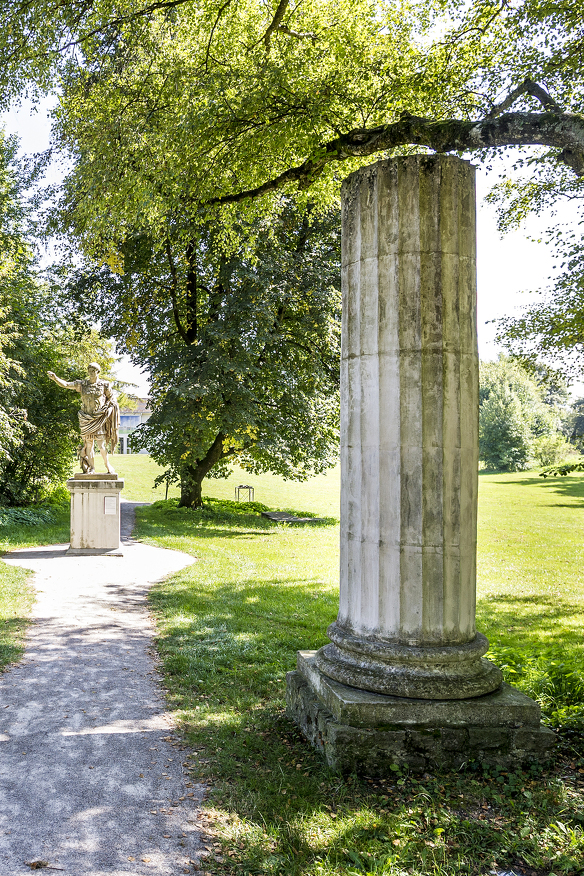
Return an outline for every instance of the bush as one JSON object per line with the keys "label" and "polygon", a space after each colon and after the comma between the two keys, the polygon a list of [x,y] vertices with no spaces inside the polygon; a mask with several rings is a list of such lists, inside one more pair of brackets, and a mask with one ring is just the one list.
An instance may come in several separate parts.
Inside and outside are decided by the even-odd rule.
{"label": "bush", "polygon": [[563,654],[552,651],[541,654],[527,654],[519,648],[499,647],[491,647],[487,656],[495,662],[503,672],[504,680],[513,685],[538,702],[542,710],[542,718],[553,727],[567,727],[584,729],[584,665],[568,658]]}
{"label": "bush", "polygon": [[48,508],[35,508],[9,507],[0,507],[0,526],[26,525],[31,526],[54,522],[55,515],[52,509]]}
{"label": "bush", "polygon": [[532,452],[534,457],[541,466],[549,466],[556,465],[563,461],[569,456],[574,454],[574,448],[561,433],[540,436],[533,441]]}

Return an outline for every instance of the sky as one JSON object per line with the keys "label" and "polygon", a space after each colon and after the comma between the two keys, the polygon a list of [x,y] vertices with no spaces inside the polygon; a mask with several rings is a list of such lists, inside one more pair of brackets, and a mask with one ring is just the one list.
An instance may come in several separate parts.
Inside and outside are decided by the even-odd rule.
{"label": "sky", "polygon": [[[506,166],[499,160],[490,173],[477,165],[477,265],[479,353],[482,360],[494,360],[502,350],[495,342],[496,327],[492,321],[504,316],[515,314],[533,298],[529,291],[545,288],[553,271],[551,247],[535,242],[544,232],[550,222],[549,214],[530,218],[524,227],[502,237],[496,227],[496,209],[483,201],[484,197],[499,178],[499,171]],[[3,117],[6,131],[19,137],[22,152],[40,152],[49,147],[50,125],[48,114],[52,101],[47,99],[35,109],[27,102]],[[123,380],[137,385],[136,393],[144,397],[148,391],[148,384],[145,376],[127,360],[123,359],[117,364],[117,374]],[[576,223],[576,209],[568,205],[563,210],[562,219]],[[584,395],[584,384],[576,384],[572,391],[575,396]]]}

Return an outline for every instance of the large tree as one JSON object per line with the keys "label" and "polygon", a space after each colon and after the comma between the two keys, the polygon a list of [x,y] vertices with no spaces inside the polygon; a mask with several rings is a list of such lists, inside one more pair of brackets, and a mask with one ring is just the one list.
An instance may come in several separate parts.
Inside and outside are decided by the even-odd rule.
{"label": "large tree", "polygon": [[185,249],[181,235],[169,232],[163,246],[141,234],[129,235],[124,242],[119,275],[105,267],[97,271],[89,265],[70,276],[70,291],[84,311],[92,313],[135,361],[148,367],[152,380],[153,417],[132,436],[181,484],[181,506],[200,507],[203,477],[224,474],[225,463],[235,459],[250,472],[270,471],[298,479],[323,470],[337,459],[340,310],[340,236],[336,211],[321,217],[299,216],[293,205],[286,205],[276,223],[264,222],[260,228],[239,229],[241,240],[252,238],[255,247],[239,245],[226,257],[216,245],[217,228],[212,227],[193,232]]}
{"label": "large tree", "polygon": [[[508,471],[523,470],[544,451],[549,454],[555,442],[557,450],[564,452],[565,439],[559,434],[561,408],[554,404],[558,399],[557,394],[549,394],[547,383],[539,381],[518,362],[508,357],[500,356],[497,361],[481,363],[479,401],[479,441],[480,459],[490,469]],[[542,464],[556,462],[556,457],[542,460]]]}
{"label": "large tree", "polygon": [[[366,0],[316,0],[295,5],[284,1],[271,11],[257,0],[241,4],[198,1],[139,15],[141,4],[128,4],[127,21],[90,36],[81,28],[77,60],[65,67],[58,134],[76,161],[65,198],[85,244],[99,254],[112,245],[126,225],[164,223],[171,210],[199,212],[236,203],[263,213],[274,205],[274,193],[285,190],[319,205],[337,196],[339,163],[345,174],[374,156],[404,147],[419,146],[440,151],[474,152],[511,145],[542,145],[536,164],[544,174],[584,173],[584,126],[578,49],[582,35],[570,5],[477,3],[460,13],[458,4],[371,3]],[[537,20],[538,33],[526,25]],[[541,77],[549,90],[536,83]]]}
{"label": "large tree", "polygon": [[482,159],[498,148],[529,146],[529,181],[515,190],[524,210],[541,202],[552,187],[579,195],[584,184],[584,119],[582,115],[582,2],[536,0],[417,3],[361,0],[284,0],[267,5],[259,0],[70,0],[22,0],[8,7],[9,27],[4,29],[6,71],[15,58],[23,62],[13,81],[32,76],[44,86],[58,70],[60,91],[54,140],[72,162],[52,225],[70,236],[89,259],[120,269],[130,237],[144,236],[153,248],[152,264],[162,257],[169,238],[186,259],[204,230],[212,228],[216,254],[227,261],[245,247],[252,254],[265,221],[276,221],[290,198],[301,212],[310,203],[316,216],[337,201],[341,176],[378,156],[417,149],[474,154]]}
{"label": "large tree", "polygon": [[[202,188],[214,197],[239,197],[242,191],[299,181],[309,184],[328,162],[369,155],[400,145],[421,144],[440,151],[469,150],[508,144],[540,144],[556,150],[552,156],[581,173],[584,150],[582,119],[570,112],[581,110],[582,0],[517,0],[513,3],[478,0],[470,3],[321,0],[235,3],[230,0],[13,0],[1,4],[5,94],[33,81],[45,86],[54,76],[79,65],[88,73],[87,90],[119,73],[131,55],[136,77],[117,77],[120,113],[134,112],[141,107],[159,117],[182,105],[180,132],[201,167],[224,167],[226,157],[243,159],[245,173],[219,177]],[[248,167],[254,144],[268,149],[261,169]],[[546,112],[520,112],[537,104],[520,101],[530,94]],[[554,99],[537,82],[546,83]]]}
{"label": "large tree", "polygon": [[71,470],[78,438],[77,403],[48,379],[46,372],[54,369],[70,379],[77,376],[96,355],[107,368],[113,362],[108,346],[86,325],[78,319],[73,326],[62,308],[58,290],[42,281],[28,233],[21,180],[14,160],[15,144],[0,138],[0,318],[2,322],[0,329],[0,504],[27,504],[36,501],[57,485],[61,485]]}

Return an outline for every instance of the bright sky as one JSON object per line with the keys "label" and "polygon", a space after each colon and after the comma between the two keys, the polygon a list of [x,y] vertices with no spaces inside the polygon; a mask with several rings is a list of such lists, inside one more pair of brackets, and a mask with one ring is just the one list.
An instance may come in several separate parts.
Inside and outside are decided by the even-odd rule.
{"label": "bright sky", "polygon": [[[488,173],[479,166],[477,170],[477,228],[478,326],[480,359],[495,359],[500,349],[494,342],[496,328],[490,321],[516,312],[530,300],[529,291],[544,287],[553,271],[551,250],[543,244],[536,243],[529,239],[541,236],[550,222],[550,216],[532,217],[525,228],[505,235],[502,240],[496,226],[496,216],[494,208],[484,203],[483,198],[498,179],[498,170]],[[22,152],[41,152],[49,146],[50,124],[47,114],[52,101],[44,101],[36,110],[26,103],[5,117],[6,132],[19,136]],[[120,378],[138,385],[137,395],[146,395],[149,387],[143,375],[126,360],[122,360],[117,369]],[[575,222],[576,211],[567,205],[562,218]],[[584,395],[584,384],[573,387],[576,395]]]}

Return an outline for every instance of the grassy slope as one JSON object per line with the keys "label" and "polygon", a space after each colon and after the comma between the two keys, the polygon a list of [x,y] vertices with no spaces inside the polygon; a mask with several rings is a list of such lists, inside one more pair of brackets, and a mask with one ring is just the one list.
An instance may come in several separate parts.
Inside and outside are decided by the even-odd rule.
{"label": "grassy slope", "polygon": [[[581,636],[584,590],[581,575],[581,523],[584,477],[547,481],[525,474],[481,477],[478,626],[490,636],[494,655],[511,679],[540,698],[550,721],[571,722],[553,769],[543,776],[536,771],[484,776],[477,770],[450,776],[402,776],[376,783],[333,777],[283,714],[284,675],[294,666],[296,649],[318,647],[326,641],[326,626],[336,616],[338,576],[338,527],[277,527],[241,507],[216,504],[210,512],[182,512],[175,509],[142,509],[138,533],[151,542],[192,552],[196,563],[153,591],[152,603],[159,620],[159,647],[164,660],[171,701],[197,754],[193,769],[202,777],[215,779],[211,802],[225,854],[207,863],[208,872],[238,874],[419,874],[486,873],[495,861],[502,866],[521,863],[530,873],[583,873],[584,759],[580,687],[584,672]],[[270,495],[269,479],[236,476],[235,482],[256,484],[256,499],[278,506],[329,514],[338,504],[338,471],[314,485],[278,485]],[[231,495],[224,483],[210,481],[206,493]]]}
{"label": "grassy slope", "polygon": [[[251,475],[235,465],[233,473],[228,479],[207,479],[204,483],[204,494],[222,499],[234,499],[234,486],[242,484],[251,484],[255,489],[255,501],[274,507],[285,508],[303,508],[308,511],[335,517],[339,517],[339,495],[340,471],[338,467],[323,475],[315,477],[306,482],[285,481],[280,477],[269,475]],[[165,485],[153,489],[154,478],[163,471],[148,456],[137,455],[117,455],[112,458],[117,473],[125,479],[124,498],[134,501],[154,501],[165,498]],[[168,498],[178,497],[179,493],[178,486],[174,485],[169,487]]]}

